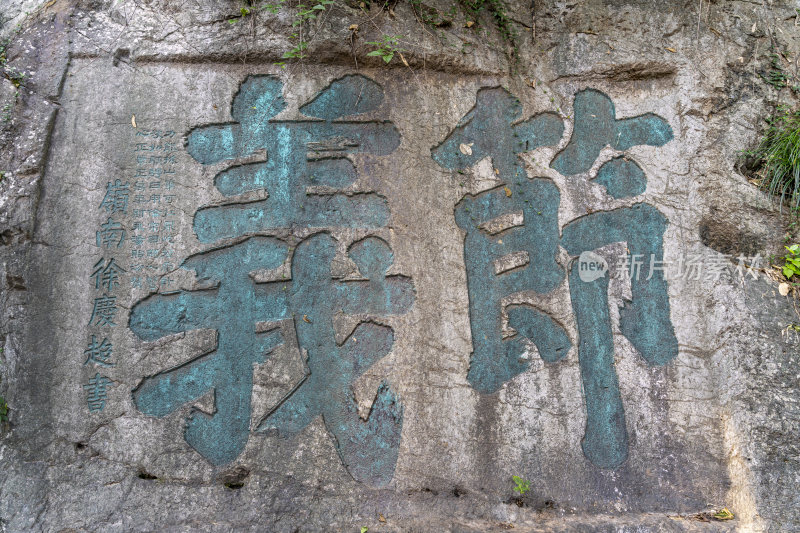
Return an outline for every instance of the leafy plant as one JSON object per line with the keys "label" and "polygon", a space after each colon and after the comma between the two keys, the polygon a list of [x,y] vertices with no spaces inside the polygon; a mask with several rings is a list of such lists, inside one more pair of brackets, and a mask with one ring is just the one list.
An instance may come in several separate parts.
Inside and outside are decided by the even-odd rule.
{"label": "leafy plant", "polygon": [[512,478],[516,485],[513,489],[519,493],[522,496],[530,490],[530,482],[519,476],[515,475]]}
{"label": "leafy plant", "polygon": [[773,87],[779,90],[787,86],[789,78],[783,69],[780,63],[780,57],[773,49],[769,56],[770,58],[770,69],[765,76],[765,74],[760,74],[760,75],[764,81]]}
{"label": "leafy plant", "polygon": [[0,422],[8,421],[8,413],[9,411],[8,406],[4,397],[0,396]]}
{"label": "leafy plant", "polygon": [[268,3],[264,4],[263,8],[273,14],[277,14],[280,10],[283,5],[285,4],[286,0],[279,0],[279,2],[275,3]]}
{"label": "leafy plant", "polygon": [[[335,4],[335,0],[318,0],[312,4],[298,3],[295,7],[296,11],[293,15],[291,25],[293,32],[289,35],[289,39],[294,42],[293,47],[282,55],[282,59],[306,59],[310,40],[306,26],[306,23],[314,20],[330,6]],[[227,20],[231,24],[235,24],[239,21],[256,14],[259,9],[273,14],[278,14],[287,4],[288,0],[281,0],[265,3],[260,6],[254,6],[254,0],[248,0],[248,3],[240,8],[240,16]],[[275,63],[283,68],[287,65],[285,60]]]}
{"label": "leafy plant", "polygon": [[504,4],[503,0],[458,0],[465,12],[467,16],[468,21],[477,22],[481,11],[485,9],[490,13],[498,30],[504,39],[516,49],[515,41],[518,35],[511,25],[511,19]]}
{"label": "leafy plant", "polygon": [[[312,5],[302,4],[297,4],[297,10],[291,25],[296,31],[290,35],[290,39],[297,43],[288,51],[283,54],[282,59],[305,59],[309,56],[306,54],[309,44],[308,33],[306,27],[306,23],[314,20],[330,6],[336,3],[334,0],[318,0],[318,2]],[[275,13],[278,6],[284,4],[286,0],[282,0],[277,4],[267,4],[269,11]],[[276,63],[283,68],[285,67],[285,61]]]}
{"label": "leafy plant", "polygon": [[240,16],[238,17],[229,19],[228,22],[231,24],[236,24],[240,20],[246,18],[253,13],[253,6],[249,3],[244,5],[240,8]]}
{"label": "leafy plant", "polygon": [[319,2],[313,6],[309,7],[304,4],[297,5],[298,11],[292,24],[292,27],[296,27],[301,25],[305,22],[311,20],[316,19],[319,11],[323,11],[330,5],[334,4],[334,0],[319,0]]}
{"label": "leafy plant", "polygon": [[[308,42],[303,39],[298,32],[290,34],[290,39],[294,39],[298,40],[297,44],[291,49],[283,54],[282,59],[304,59],[308,57],[305,53],[308,48]],[[285,66],[285,62],[280,62],[277,64],[283,67]]]}
{"label": "leafy plant", "polygon": [[8,102],[3,106],[2,111],[2,122],[8,122],[11,120],[12,114],[11,114],[13,107],[13,103],[15,102]]}
{"label": "leafy plant", "polygon": [[767,119],[768,127],[759,145],[754,151],[744,154],[754,157],[760,165],[761,186],[772,194],[780,196],[782,202],[787,199],[796,207],[800,206],[800,111],[793,111],[785,106],[780,106],[775,114]]}
{"label": "leafy plant", "polygon": [[789,253],[784,258],[784,264],[782,268],[783,275],[788,279],[790,279],[796,275],[800,278],[800,244],[794,244],[791,246],[784,246]]}
{"label": "leafy plant", "polygon": [[771,45],[769,54],[770,64],[769,70],[759,73],[760,77],[768,84],[779,91],[784,88],[789,87],[796,93],[800,91],[800,86],[796,74],[790,74],[785,71],[781,63],[781,55],[788,61],[788,52],[785,51],[781,52],[776,49],[775,45]]}
{"label": "leafy plant", "polygon": [[399,42],[402,36],[398,35],[390,36],[384,35],[381,41],[368,42],[365,44],[376,46],[377,49],[367,54],[369,56],[374,56],[381,57],[387,65],[394,58],[395,54],[400,54],[405,50],[398,47]]}
{"label": "leafy plant", "polygon": [[8,63],[7,52],[8,47],[12,38],[17,35],[21,29],[21,24],[18,24],[12,32],[11,35],[1,42],[0,43],[0,74],[11,82],[18,89],[22,84],[23,86],[26,78],[26,74]]}

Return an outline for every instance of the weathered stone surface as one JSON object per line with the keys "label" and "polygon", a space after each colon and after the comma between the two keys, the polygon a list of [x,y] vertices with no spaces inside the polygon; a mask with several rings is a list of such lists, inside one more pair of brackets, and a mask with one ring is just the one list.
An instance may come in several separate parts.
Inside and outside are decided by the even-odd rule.
{"label": "weathered stone surface", "polygon": [[[641,1],[508,3],[517,50],[505,43],[487,15],[474,27],[447,1],[359,9],[340,2],[321,15],[305,61],[275,66],[291,45],[290,9],[242,17],[234,2],[57,2],[6,2],[1,35],[9,40],[6,65],[25,75],[19,89],[3,79],[0,100],[11,103],[2,130],[0,197],[0,393],[11,409],[0,440],[0,525],[6,531],[359,531],[500,531],[511,526],[520,531],[783,531],[800,528],[797,404],[797,306],[768,278],[737,267],[737,256],[780,254],[788,217],[737,170],[738,152],[751,146],[772,104],[791,97],[764,83],[770,44],[800,53],[794,3],[706,2],[678,6]],[[670,262],[699,257],[710,271],[694,275],[635,277],[616,267],[628,253]],[[402,35],[403,56],[388,64],[367,54],[383,35]],[[453,18],[435,29],[417,19],[423,7]],[[524,498],[512,490],[515,474],[532,483]],[[737,517],[728,523],[707,518],[726,506]],[[587,280],[581,264],[601,269]]]}

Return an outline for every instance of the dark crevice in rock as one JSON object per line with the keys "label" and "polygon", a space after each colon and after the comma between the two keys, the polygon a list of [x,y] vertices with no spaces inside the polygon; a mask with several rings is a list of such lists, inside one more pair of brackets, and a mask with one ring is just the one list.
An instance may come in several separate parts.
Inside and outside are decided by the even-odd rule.
{"label": "dark crevice in rock", "polygon": [[218,479],[227,489],[236,490],[243,488],[250,474],[250,470],[246,468],[239,466],[225,472],[219,475]]}
{"label": "dark crevice in rock", "polygon": [[674,64],[655,61],[647,61],[645,62],[636,62],[612,65],[602,65],[594,67],[589,72],[562,75],[552,81],[554,82],[584,80],[588,81],[605,80],[617,82],[650,80],[667,81],[675,77],[679,68]]}
{"label": "dark crevice in rock", "polygon": [[[446,55],[421,58],[409,52],[404,55],[410,67],[421,74],[425,71],[441,72],[453,75],[479,75],[494,76],[507,74],[503,68],[499,63],[496,68],[490,69],[477,67],[469,64],[463,59],[459,57]],[[153,63],[178,63],[193,64],[228,63],[240,66],[243,62],[241,54],[221,52],[220,53],[192,54],[145,54],[137,55],[133,58],[138,66]],[[320,51],[320,56],[315,58],[315,65],[323,65],[353,67],[353,57],[349,50],[347,55],[339,53],[335,51]],[[270,65],[281,59],[276,55],[251,53],[246,60],[246,64],[251,66]],[[409,68],[399,62],[386,65],[382,65],[376,62],[372,65],[366,64],[375,58],[358,57],[359,65],[379,67],[383,70],[396,70],[407,73]],[[96,54],[79,53],[72,56],[83,59],[96,59],[104,55]]]}
{"label": "dark crevice in rock", "polygon": [[15,290],[26,291],[27,289],[24,282],[24,278],[20,276],[15,276],[10,274],[6,274],[6,280],[7,286],[9,290]]}
{"label": "dark crevice in rock", "polygon": [[29,238],[25,231],[17,227],[7,229],[0,232],[0,245],[6,246],[14,244],[21,244],[29,240]]}
{"label": "dark crevice in rock", "polygon": [[159,478],[143,469],[140,469],[137,476],[139,479],[148,480],[156,480]]}
{"label": "dark crevice in rock", "polygon": [[514,497],[506,500],[502,503],[509,504],[513,504],[519,507],[527,507],[528,505],[524,499],[519,497]]}
{"label": "dark crevice in rock", "polygon": [[130,54],[130,50],[126,48],[118,48],[113,55],[113,59],[112,63],[114,67],[118,66],[120,62],[127,63],[129,62]]}
{"label": "dark crevice in rock", "polygon": [[766,243],[763,237],[749,232],[726,222],[710,218],[703,218],[700,224],[700,237],[703,244],[721,253],[736,256],[741,255],[752,256],[764,249]]}

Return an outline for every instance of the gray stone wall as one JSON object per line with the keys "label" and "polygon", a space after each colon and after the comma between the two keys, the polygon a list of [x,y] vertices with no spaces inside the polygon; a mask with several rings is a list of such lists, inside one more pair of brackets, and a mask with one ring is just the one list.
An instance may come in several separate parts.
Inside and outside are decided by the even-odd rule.
{"label": "gray stone wall", "polygon": [[[0,527],[8,531],[496,531],[790,531],[799,527],[797,441],[797,299],[780,295],[773,276],[743,267],[739,258],[780,254],[791,216],[741,174],[739,152],[753,146],[771,109],[795,97],[766,84],[773,48],[789,72],[798,49],[797,2],[509,2],[514,51],[488,17],[471,26],[458,10],[449,26],[421,22],[420,8],[447,14],[450,3],[333,6],[315,22],[306,60],[275,65],[292,45],[289,9],[241,16],[235,2],[57,2],[6,2],[1,35],[9,39],[4,70],[16,74],[0,80],[3,105],[0,199],[0,393],[10,408],[0,441]],[[580,242],[606,239],[591,249],[608,265],[603,290],[584,295],[578,277]],[[617,267],[641,248],[671,266],[661,301],[657,286]],[[403,51],[388,64],[368,54],[383,35],[400,35]],[[622,161],[635,163],[643,175],[598,177]],[[522,242],[522,255],[481,252],[484,240],[501,249]],[[562,153],[588,160],[587,169],[554,164]],[[546,261],[559,274],[547,288],[538,287]],[[490,380],[477,372],[479,353],[490,354]],[[494,294],[486,287],[511,276],[520,280]],[[530,481],[529,493],[515,493],[512,475]],[[638,209],[660,214],[664,226],[637,217]],[[349,178],[325,169],[332,160],[345,164]],[[607,100],[581,107],[579,95],[600,95]],[[708,518],[725,507],[735,514],[731,522]],[[631,316],[632,301],[646,306]]]}

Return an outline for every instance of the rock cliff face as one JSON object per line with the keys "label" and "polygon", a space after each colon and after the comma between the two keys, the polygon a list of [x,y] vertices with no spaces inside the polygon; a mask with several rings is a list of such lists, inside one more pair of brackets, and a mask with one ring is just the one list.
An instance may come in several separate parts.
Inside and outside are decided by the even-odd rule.
{"label": "rock cliff face", "polygon": [[[796,298],[782,295],[768,272],[769,255],[781,254],[792,217],[742,175],[740,152],[756,144],[766,118],[779,103],[793,103],[794,92],[767,83],[778,72],[796,84],[800,5],[791,1],[603,1],[322,3],[303,18],[294,5],[256,6],[231,1],[5,1],[2,17],[0,199],[0,414],[5,404],[0,441],[0,531],[359,531],[706,531],[788,531],[800,528],[800,443]],[[726,507],[734,520],[709,518]]]}

